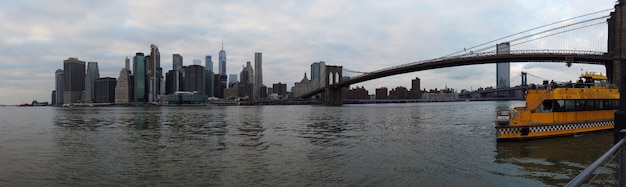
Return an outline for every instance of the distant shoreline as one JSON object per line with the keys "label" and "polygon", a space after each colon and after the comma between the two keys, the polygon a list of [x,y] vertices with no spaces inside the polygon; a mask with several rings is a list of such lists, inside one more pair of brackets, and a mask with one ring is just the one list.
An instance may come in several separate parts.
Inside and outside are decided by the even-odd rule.
{"label": "distant shoreline", "polygon": [[[89,103],[75,104],[68,106],[62,106],[67,108],[76,107],[165,107],[188,106],[206,107],[213,106],[247,106],[270,105],[324,105],[324,101],[315,101],[311,100],[303,101],[296,101],[292,100],[288,101],[284,100],[274,100],[270,101],[248,102],[242,102],[238,103],[232,102],[208,103],[204,104],[169,104],[147,103]],[[442,102],[458,102],[481,101],[521,101],[517,98],[460,98],[456,99],[399,99],[377,100],[366,100],[344,99],[342,104],[376,104],[399,103],[419,103]],[[44,106],[30,106],[8,105],[0,105],[0,107],[46,107]]]}

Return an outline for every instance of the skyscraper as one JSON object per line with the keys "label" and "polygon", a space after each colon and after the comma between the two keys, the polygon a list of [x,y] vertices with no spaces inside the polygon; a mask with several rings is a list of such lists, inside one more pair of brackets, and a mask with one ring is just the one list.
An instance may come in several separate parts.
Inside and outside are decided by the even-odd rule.
{"label": "skyscraper", "polygon": [[95,100],[96,93],[95,92],[95,82],[99,77],[99,71],[97,62],[88,62],[87,64],[87,68],[85,84],[85,102],[88,103],[93,103]]}
{"label": "skyscraper", "polygon": [[253,95],[252,91],[253,89],[253,69],[249,60],[243,68],[240,74],[240,82],[242,91],[241,97],[247,97],[245,96],[252,97]]}
{"label": "skyscraper", "polygon": [[129,68],[130,68],[130,61],[128,57],[126,57],[125,62],[125,68],[121,68],[120,74],[117,80],[115,90],[115,103],[127,103],[132,101],[132,96],[130,93],[130,74],[131,72]]}
{"label": "skyscraper", "polygon": [[80,60],[77,58],[69,58],[65,60],[64,59],[63,80],[64,81],[63,102],[65,104],[76,103],[80,102],[81,95],[84,90],[85,86],[85,62]]}
{"label": "skyscraper", "polygon": [[[179,54],[173,54],[173,70],[177,70],[177,74],[181,74],[182,76],[183,66],[183,57]],[[177,75],[172,77],[174,77],[174,92],[183,90],[182,84],[183,80],[179,78],[182,77]]]}
{"label": "skyscraper", "polygon": [[228,79],[229,84],[231,84],[237,82],[238,80],[237,76],[239,75],[235,74],[229,74],[229,81]]}
{"label": "skyscraper", "polygon": [[147,80],[146,81],[147,75],[146,59],[143,53],[139,52],[133,57],[133,64],[134,86],[134,102],[148,102],[148,96],[146,84]]}
{"label": "skyscraper", "polygon": [[65,103],[63,101],[64,85],[64,71],[61,69],[57,69],[55,73],[55,106],[60,106]]}
{"label": "skyscraper", "polygon": [[[496,88],[509,88],[510,86],[510,62],[499,62],[501,63],[497,63],[497,84]],[[506,54],[510,52],[510,43],[506,42],[504,43],[497,44],[496,49],[497,54]]]}
{"label": "skyscraper", "polygon": [[151,44],[151,52],[148,61],[148,68],[147,72],[149,81],[148,88],[148,101],[151,102],[155,101],[157,96],[162,94],[161,93],[161,84],[162,74],[163,73],[158,70],[161,68],[160,63],[160,54],[159,50],[157,46],[153,44]]}
{"label": "skyscraper", "polygon": [[214,74],[213,67],[212,56],[210,55],[206,55],[208,56],[205,56],[205,94],[209,96],[210,97],[214,97]]}
{"label": "skyscraper", "polygon": [[319,61],[321,62],[315,62],[311,64],[311,80],[312,86],[311,84],[312,89],[316,89],[321,87],[325,87],[327,77],[325,76],[326,70],[325,62],[323,61]]}
{"label": "skyscraper", "polygon": [[255,100],[255,101],[259,101],[262,97],[262,92],[261,87],[263,86],[262,67],[262,53],[256,51],[255,56],[255,63],[254,67],[255,71],[254,76],[254,83],[253,96]]}
{"label": "skyscraper", "polygon": [[223,41],[222,43],[222,48],[219,52],[219,73],[220,77],[222,76],[226,76],[226,53],[223,48]]}
{"label": "skyscraper", "polygon": [[111,103],[115,102],[115,90],[116,84],[117,82],[115,78],[109,77],[105,77],[103,78],[99,78],[94,81],[94,85],[95,89],[94,90],[96,93],[96,97],[93,102],[100,103]]}
{"label": "skyscraper", "polygon": [[172,69],[174,70],[178,70],[182,68],[183,66],[183,57],[179,54],[173,54],[173,64]]}
{"label": "skyscraper", "polygon": [[191,65],[185,68],[184,69],[184,79],[185,91],[187,91],[191,92],[196,91],[200,94],[204,95],[205,89],[205,82],[204,84],[205,78],[205,70],[203,66],[197,65]]}

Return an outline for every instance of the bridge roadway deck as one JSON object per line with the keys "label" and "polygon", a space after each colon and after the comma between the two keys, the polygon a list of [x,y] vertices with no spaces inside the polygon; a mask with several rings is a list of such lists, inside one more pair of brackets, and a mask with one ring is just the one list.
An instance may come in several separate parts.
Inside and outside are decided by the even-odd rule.
{"label": "bridge roadway deck", "polygon": [[[479,53],[457,56],[445,57],[421,61],[383,69],[374,71],[363,75],[352,77],[348,80],[343,80],[338,83],[331,85],[331,87],[348,87],[349,85],[384,77],[419,71],[458,66],[507,62],[547,62],[570,63],[595,64],[604,65],[613,61],[612,56],[604,52],[567,50],[524,50],[522,51],[511,51],[506,54],[498,54],[494,52],[483,53]],[[308,98],[314,95],[325,92],[325,88],[321,87],[299,97],[304,98]]]}

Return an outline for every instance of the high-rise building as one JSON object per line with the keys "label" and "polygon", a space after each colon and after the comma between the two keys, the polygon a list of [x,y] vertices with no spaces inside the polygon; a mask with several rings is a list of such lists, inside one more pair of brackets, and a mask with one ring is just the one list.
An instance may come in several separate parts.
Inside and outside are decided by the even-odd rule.
{"label": "high-rise building", "polygon": [[207,55],[206,57],[205,55],[205,90],[206,88],[205,94],[209,96],[210,97],[214,97],[214,79],[213,81],[214,75],[213,66],[212,57],[211,55]]}
{"label": "high-rise building", "polygon": [[238,75],[236,74],[229,74],[228,83],[230,84],[228,85],[238,82],[238,77],[237,79]]}
{"label": "high-rise building", "polygon": [[109,77],[105,77],[103,78],[99,78],[95,81],[94,88],[95,86],[96,97],[94,101],[94,102],[99,103],[111,103],[115,102],[115,92],[116,84],[117,82],[115,78]]}
{"label": "high-rise building", "polygon": [[165,81],[166,83],[165,90],[165,94],[168,95],[173,94],[177,91],[180,91],[176,89],[176,84],[177,76],[180,75],[181,75],[178,70],[171,70],[167,72],[165,77],[166,77]]}
{"label": "high-rise building", "polygon": [[199,59],[193,59],[193,65],[201,65],[201,60]]}
{"label": "high-rise building", "polygon": [[197,65],[191,65],[184,68],[184,83],[185,91],[193,92],[195,91],[202,95],[204,95],[205,89],[205,82],[204,84],[205,78],[205,70],[203,66]]}
{"label": "high-rise building", "polygon": [[55,106],[57,105],[56,98],[56,90],[53,90],[51,93],[51,106]]}
{"label": "high-rise building", "polygon": [[250,97],[254,94],[252,93],[253,87],[253,69],[249,60],[246,65],[246,66],[243,67],[241,72],[240,73],[240,83],[241,87],[240,90],[241,94],[238,95],[241,97]]}
{"label": "high-rise building", "polygon": [[324,61],[319,61],[321,62],[315,62],[311,64],[311,81],[312,85],[311,85],[313,89],[319,88],[321,87],[325,87],[327,77],[325,76],[326,70],[326,66]]}
{"label": "high-rise building", "polygon": [[60,106],[64,104],[63,96],[64,90],[64,71],[61,69],[57,69],[55,73],[55,106]]}
{"label": "high-rise building", "polygon": [[88,103],[92,103],[95,101],[95,97],[96,93],[95,92],[95,80],[99,78],[99,71],[97,62],[87,62],[87,68],[85,84],[85,102]]}
{"label": "high-rise building", "polygon": [[219,59],[219,75],[222,76],[226,76],[226,53],[223,48],[223,41],[222,44],[222,48],[219,52],[218,61]]}
{"label": "high-rise building", "polygon": [[131,72],[129,68],[130,68],[130,61],[128,57],[126,57],[125,62],[125,68],[122,68],[118,77],[115,89],[115,103],[127,103],[132,101],[132,94],[130,94],[131,87],[130,86],[130,76]]}
{"label": "high-rise building", "polygon": [[174,70],[178,70],[182,68],[183,66],[183,57],[179,54],[173,54],[173,64],[172,69]]}
{"label": "high-rise building", "polygon": [[253,83],[254,88],[253,93],[254,100],[257,101],[263,98],[262,95],[262,91],[261,87],[263,86],[262,64],[262,53],[256,51],[255,56],[255,63],[254,67],[255,71],[254,76],[254,85]]}
{"label": "high-rise building", "polygon": [[75,103],[79,103],[83,92],[85,88],[85,62],[80,60],[77,58],[69,58],[64,60],[63,79],[64,83],[63,98],[63,103],[66,104]]}
{"label": "high-rise building", "polygon": [[422,93],[420,89],[421,89],[421,85],[419,77],[416,77],[416,78],[412,80],[412,86],[410,91],[411,99],[421,99],[422,95],[421,93]]}
{"label": "high-rise building", "polygon": [[157,96],[162,94],[161,93],[161,87],[162,72],[159,72],[160,67],[161,69],[160,62],[160,54],[159,50],[157,46],[153,44],[151,44],[151,51],[150,55],[147,60],[148,64],[148,68],[147,72],[148,76],[148,101],[151,102],[155,101]]}
{"label": "high-rise building", "polygon": [[[497,73],[496,71],[497,77],[497,81],[496,88],[509,88],[510,86],[510,62],[499,62],[501,63],[497,63]],[[508,54],[510,51],[510,44],[507,42],[503,43],[501,43],[496,45],[496,53],[499,54]]]}
{"label": "high-rise building", "polygon": [[143,53],[139,52],[133,57],[133,65],[134,87],[134,102],[148,102],[147,84],[147,68],[146,59]]}
{"label": "high-rise building", "polygon": [[[173,54],[173,70],[177,70],[178,72],[178,74],[182,74],[183,70],[183,57],[179,54]],[[183,80],[179,78],[183,76],[174,76],[175,80],[174,86],[174,92],[177,91],[182,91],[183,89],[183,88],[182,84]]]}

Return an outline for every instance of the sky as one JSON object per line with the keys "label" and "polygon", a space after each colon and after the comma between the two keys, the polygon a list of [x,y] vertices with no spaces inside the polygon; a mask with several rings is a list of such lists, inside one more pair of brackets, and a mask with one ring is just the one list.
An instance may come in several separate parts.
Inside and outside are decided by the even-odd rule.
{"label": "sky", "polygon": [[[287,83],[288,90],[306,74],[310,77],[310,63],[324,60],[327,65],[339,65],[347,69],[365,72],[443,56],[498,38],[543,25],[594,12],[613,8],[615,0],[590,1],[586,0],[487,0],[465,1],[435,0],[413,1],[383,1],[365,0],[343,1],[327,0],[269,1],[263,0],[221,1],[191,0],[168,1],[150,0],[125,1],[121,0],[93,1],[61,0],[52,1],[24,0],[7,0],[0,3],[0,104],[16,104],[33,101],[51,101],[51,93],[55,87],[54,76],[56,69],[63,69],[63,60],[73,56],[87,62],[98,62],[101,77],[118,77],[126,57],[132,58],[137,52],[149,53],[151,44],[158,45],[161,55],[161,65],[165,72],[172,69],[172,54],[182,54],[184,65],[191,65],[194,59],[201,59],[204,66],[204,56],[213,55],[214,71],[218,68],[217,57],[222,45],[227,54],[227,74],[238,74],[247,61],[254,62],[254,52],[263,52],[263,83],[270,86],[275,83]],[[375,88],[404,86],[410,88],[411,78],[420,77],[422,89],[453,88],[458,90],[494,86],[496,81],[496,64],[455,67],[408,73],[360,83],[350,87],[363,86],[373,94]],[[550,49],[566,49],[606,51],[606,25],[584,31],[562,35],[511,47],[511,50]],[[511,63],[511,85],[518,85],[520,72],[525,71],[532,75],[528,81],[538,83],[543,79],[562,81],[576,80],[582,71],[606,72],[603,66],[576,64],[568,68],[562,63]]]}

